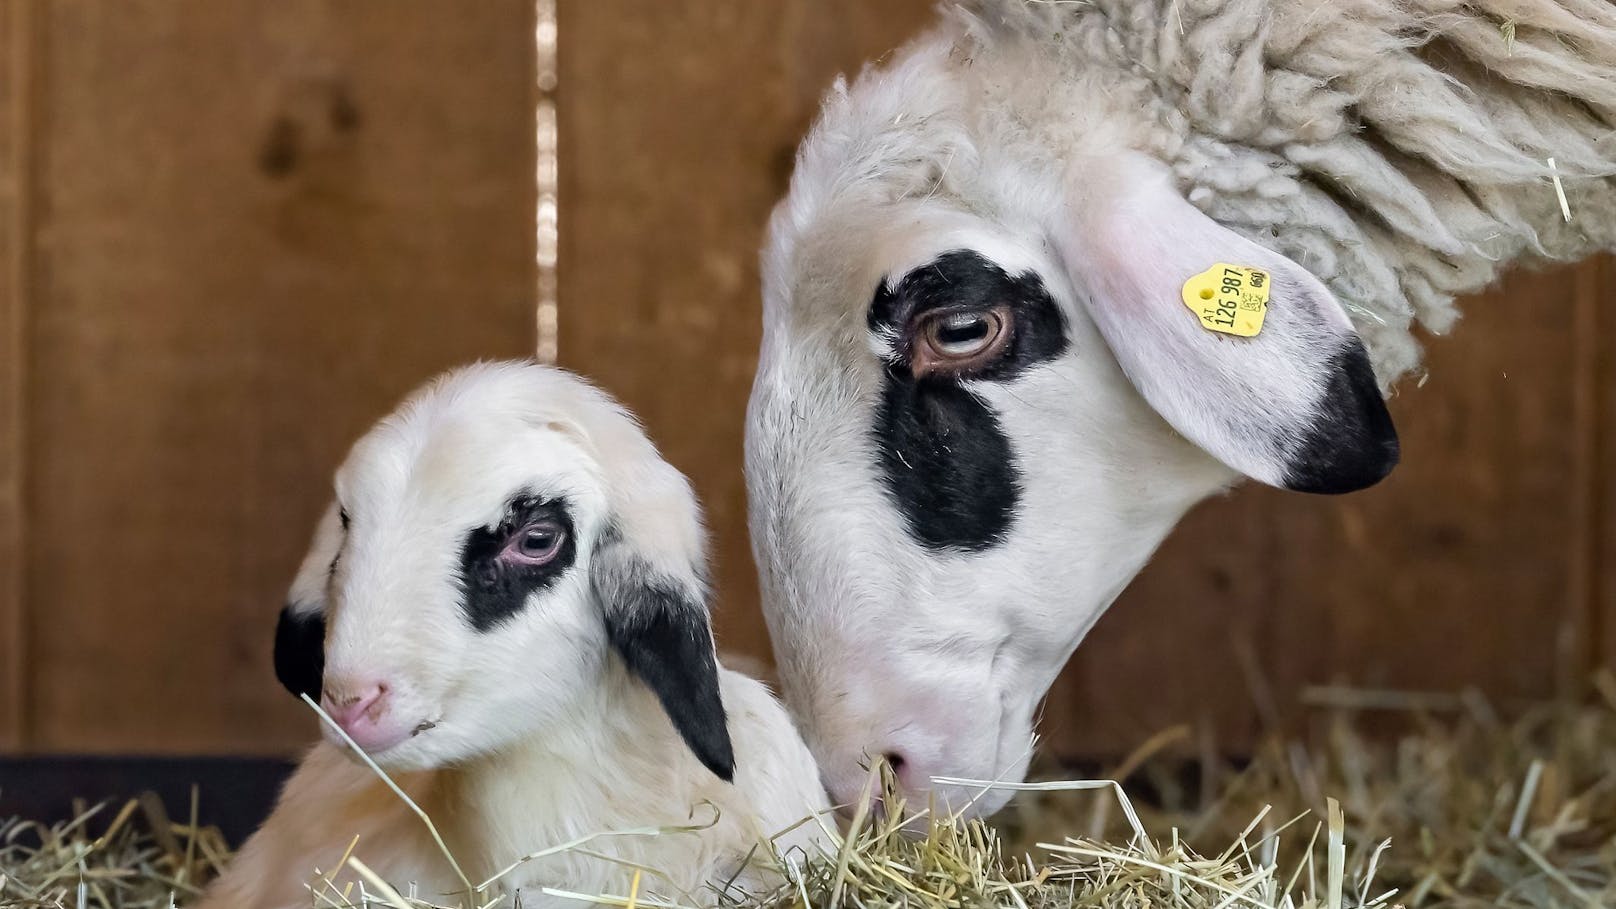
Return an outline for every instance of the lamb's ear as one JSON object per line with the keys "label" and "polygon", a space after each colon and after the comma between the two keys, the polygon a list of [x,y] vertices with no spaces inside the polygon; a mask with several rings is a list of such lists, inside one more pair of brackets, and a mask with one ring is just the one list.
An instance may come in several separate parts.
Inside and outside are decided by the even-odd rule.
{"label": "lamb's ear", "polygon": [[[1079,169],[1082,178],[1072,180],[1052,237],[1076,290],[1131,383],[1174,428],[1228,466],[1263,483],[1306,492],[1343,493],[1370,486],[1388,474],[1399,458],[1397,437],[1364,348],[1339,303],[1317,278],[1295,263],[1217,224],[1181,197],[1160,165],[1140,156]],[[1255,335],[1241,336],[1210,329],[1184,299],[1206,300],[1207,321],[1222,328],[1231,310],[1218,309],[1225,265],[1233,267],[1230,282],[1242,285],[1241,269],[1258,269],[1257,285],[1269,284],[1265,318]],[[1219,265],[1208,288],[1185,283]]]}
{"label": "lamb's ear", "polygon": [[322,516],[317,526],[311,546],[297,572],[278,620],[274,641],[273,660],[277,679],[292,694],[319,698],[323,684],[326,595],[331,573],[345,533],[337,504],[333,502]]}
{"label": "lamb's ear", "polygon": [[637,543],[637,536],[649,528],[632,528],[617,524],[604,535],[591,560],[591,580],[597,600],[603,605],[609,639],[627,667],[653,691],[682,738],[704,765],[726,782],[733,778],[734,756],[721,697],[715,651],[699,566],[677,564],[671,571],[656,564],[667,560],[668,539]]}

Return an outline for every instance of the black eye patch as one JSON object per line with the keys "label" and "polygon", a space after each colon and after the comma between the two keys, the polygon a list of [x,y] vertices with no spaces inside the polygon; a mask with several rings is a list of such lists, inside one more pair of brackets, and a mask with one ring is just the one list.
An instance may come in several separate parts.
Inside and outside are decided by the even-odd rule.
{"label": "black eye patch", "polygon": [[[883,483],[903,514],[911,536],[931,550],[981,551],[1005,540],[1022,490],[1013,452],[995,411],[961,383],[966,380],[1007,381],[1034,365],[1054,359],[1068,349],[1065,318],[1042,281],[1034,272],[1012,275],[974,251],[956,249],[878,289],[867,313],[870,330],[894,338],[894,353],[885,360],[885,374],[873,432],[879,448]],[[909,359],[914,341],[912,328],[920,316],[937,309],[984,309],[999,305],[1010,307],[1012,338],[1001,356],[965,377],[932,375],[915,378]]]}
{"label": "black eye patch", "polygon": [[[480,632],[488,631],[519,611],[533,592],[551,587],[574,563],[576,552],[573,525],[565,500],[522,495],[512,500],[502,521],[495,528],[477,527],[467,533],[461,551],[460,584],[463,593],[462,608],[473,627]],[[526,526],[537,521],[551,521],[561,529],[562,537],[555,558],[543,565],[516,564],[501,560],[500,556],[513,536]]]}

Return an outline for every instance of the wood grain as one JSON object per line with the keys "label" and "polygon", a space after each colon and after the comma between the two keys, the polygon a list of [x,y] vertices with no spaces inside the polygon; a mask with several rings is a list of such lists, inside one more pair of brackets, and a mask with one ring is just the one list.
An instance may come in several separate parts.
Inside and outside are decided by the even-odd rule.
{"label": "wood grain", "polygon": [[43,751],[282,751],[309,736],[305,714],[273,683],[268,656],[274,612],[329,487],[329,472],[350,441],[406,391],[442,367],[480,357],[519,356],[532,352],[532,199],[531,7],[525,2],[341,4],[306,0],[269,4],[240,0],[108,0],[44,5],[49,49],[41,108],[38,306],[28,341],[36,368],[30,382],[31,614],[32,747]]}
{"label": "wood grain", "polygon": [[1283,548],[1276,559],[1276,598],[1269,606],[1280,637],[1273,659],[1275,683],[1284,691],[1337,680],[1399,688],[1447,690],[1471,685],[1496,698],[1548,695],[1583,671],[1588,612],[1579,592],[1579,558],[1586,531],[1578,509],[1588,490],[1577,485],[1581,421],[1591,417],[1576,406],[1579,386],[1594,379],[1576,353],[1577,270],[1561,269],[1511,274],[1500,288],[1462,302],[1465,317],[1452,336],[1428,344],[1426,387],[1408,383],[1392,403],[1403,441],[1403,463],[1388,481],[1370,491],[1333,500],[1287,497],[1274,503]]}
{"label": "wood grain", "polygon": [[29,0],[8,0],[0,4],[0,73],[4,74],[0,96],[0,267],[4,275],[0,290],[0,751],[18,751],[25,737],[25,683],[28,661],[25,649],[24,462],[26,417],[24,407],[27,355],[24,341],[30,292],[31,206],[29,196],[29,113],[33,82],[31,78],[34,34]]}
{"label": "wood grain", "polygon": [[1271,652],[1276,643],[1271,614],[1275,526],[1270,518],[1276,491],[1252,486],[1201,504],[1185,518],[1152,560],[1089,634],[1049,694],[1041,730],[1046,746],[1057,755],[1118,758],[1154,734],[1173,726],[1187,725],[1201,737],[1209,734],[1220,748],[1238,751],[1249,746],[1262,727],[1263,712],[1252,695],[1251,658]]}
{"label": "wood grain", "polygon": [[1597,646],[1594,658],[1598,667],[1616,671],[1616,314],[1610,310],[1616,302],[1616,256],[1606,255],[1583,266],[1579,291],[1579,329],[1590,337],[1593,379],[1586,404],[1594,415],[1594,425],[1588,441],[1591,489],[1591,538],[1586,561],[1589,575],[1590,607]]}
{"label": "wood grain", "polygon": [[1610,431],[1605,413],[1609,377],[1605,373],[1604,355],[1612,340],[1606,337],[1604,310],[1616,296],[1616,286],[1607,272],[1608,258],[1602,256],[1576,266],[1571,317],[1574,331],[1573,354],[1576,370],[1586,378],[1572,389],[1576,454],[1570,483],[1582,493],[1575,500],[1578,548],[1569,554],[1573,572],[1572,598],[1583,610],[1583,634],[1567,645],[1577,652],[1562,671],[1561,689],[1580,693],[1587,691],[1592,672],[1605,658],[1606,570],[1605,548],[1607,519],[1606,448]]}
{"label": "wood grain", "polygon": [[757,252],[767,213],[784,191],[796,145],[836,73],[853,69],[899,42],[930,15],[930,0],[870,4],[849,0],[758,3],[742,0],[641,4],[564,0],[560,7],[561,277],[560,362],[593,376],[639,414],[668,459],[690,476],[705,505],[714,540],[715,580],[720,593],[719,632],[723,649],[766,658],[768,649],[746,529],[745,487],[741,469],[742,430],[759,337]]}

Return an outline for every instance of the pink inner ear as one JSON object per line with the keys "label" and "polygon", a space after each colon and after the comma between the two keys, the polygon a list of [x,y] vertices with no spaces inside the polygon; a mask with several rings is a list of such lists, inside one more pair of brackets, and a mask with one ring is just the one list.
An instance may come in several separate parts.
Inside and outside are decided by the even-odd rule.
{"label": "pink inner ear", "polygon": [[[1330,305],[1316,308],[1314,318],[1345,331],[1353,331],[1348,317],[1317,279],[1288,259],[1225,228],[1194,207],[1173,186],[1164,168],[1139,155],[1131,155],[1096,170],[1082,188],[1082,206],[1067,209],[1078,217],[1056,236],[1075,281],[1087,281],[1092,300],[1109,306],[1178,307],[1188,313],[1179,298],[1185,281],[1217,262],[1258,267],[1281,274],[1287,280],[1305,285],[1308,298],[1318,295],[1328,299]],[[1111,175],[1101,187],[1099,173]]]}
{"label": "pink inner ear", "polygon": [[[1084,178],[1075,184],[1065,220],[1051,234],[1080,297],[1127,376],[1149,403],[1181,433],[1229,466],[1261,482],[1284,486],[1290,463],[1321,420],[1338,352],[1357,339],[1342,308],[1316,278],[1284,257],[1222,227],[1184,200],[1157,163],[1136,154],[1078,170]],[[1237,337],[1207,330],[1180,298],[1185,281],[1219,262],[1263,269],[1272,276],[1268,309],[1261,331],[1255,337]]]}

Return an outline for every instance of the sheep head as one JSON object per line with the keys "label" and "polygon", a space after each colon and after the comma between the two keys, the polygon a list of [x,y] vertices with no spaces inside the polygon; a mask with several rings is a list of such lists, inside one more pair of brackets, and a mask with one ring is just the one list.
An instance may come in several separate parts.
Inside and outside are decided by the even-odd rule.
{"label": "sheep head", "polygon": [[[868,760],[887,755],[906,789],[991,812],[1004,797],[931,785],[936,777],[1019,780],[1029,759],[1036,708],[1064,661],[1191,504],[1244,478],[1304,492],[1349,493],[1387,475],[1399,451],[1380,391],[1418,362],[1411,324],[1448,328],[1453,295],[1481,287],[1514,258],[1574,258],[1616,242],[1616,164],[1608,139],[1616,72],[1616,19],[1596,4],[1575,18],[1526,0],[1474,3],[1269,0],[1102,0],[1079,4],[984,0],[950,16],[884,66],[834,88],[800,152],[789,193],[774,212],[763,257],[764,337],[748,418],[747,461],[754,544],[783,684],[836,801],[855,798]],[[1571,230],[1562,221],[1539,142],[1553,141],[1590,221]],[[1483,8],[1496,6],[1522,21],[1512,65]],[[1231,330],[1241,305],[1264,317]]]}
{"label": "sheep head", "polygon": [[529,364],[483,364],[451,372],[415,395],[358,441],[335,476],[335,500],[323,517],[282,614],[276,641],[276,670],[289,690],[314,696],[359,745],[389,767],[434,767],[491,752],[526,736],[580,737],[601,724],[615,682],[614,660],[653,692],[685,741],[703,763],[726,780],[734,770],[705,602],[704,541],[697,504],[685,478],[660,458],[631,416],[605,395],[563,371]]}

